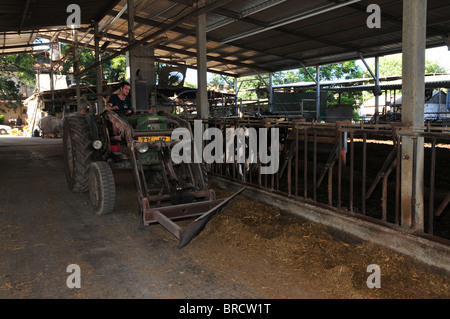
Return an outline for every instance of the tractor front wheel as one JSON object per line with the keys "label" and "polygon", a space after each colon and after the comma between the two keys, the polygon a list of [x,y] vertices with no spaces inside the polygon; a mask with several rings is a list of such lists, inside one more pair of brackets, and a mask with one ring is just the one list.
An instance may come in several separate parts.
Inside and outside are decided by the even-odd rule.
{"label": "tractor front wheel", "polygon": [[105,162],[100,161],[98,162],[93,162],[90,167],[89,174],[89,193],[92,205],[94,212],[100,215],[111,213],[113,211],[115,204],[115,184],[113,174],[109,164]]}

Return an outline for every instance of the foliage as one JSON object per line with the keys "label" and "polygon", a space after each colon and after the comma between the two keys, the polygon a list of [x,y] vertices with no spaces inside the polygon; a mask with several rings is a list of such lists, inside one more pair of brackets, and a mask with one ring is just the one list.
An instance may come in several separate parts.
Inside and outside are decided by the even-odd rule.
{"label": "foliage", "polygon": [[215,86],[220,86],[225,84],[226,82],[229,86],[229,83],[234,83],[234,77],[228,76],[222,76],[218,74],[213,74],[213,75],[209,81],[208,80],[208,85]]}
{"label": "foliage", "polygon": [[438,61],[428,60],[426,60],[425,63],[425,73],[447,73],[446,67],[440,66]]}
{"label": "foliage", "polygon": [[7,107],[16,109],[18,105],[22,104],[20,93],[20,85],[30,85],[34,84],[35,78],[35,72],[33,67],[36,62],[35,56],[31,54],[10,54],[6,55],[0,56],[0,99],[7,101],[6,105]]}
{"label": "foliage", "polygon": [[108,83],[117,82],[126,80],[126,58],[124,55],[120,55],[110,60],[109,64],[103,65],[103,70],[107,72],[108,76]]}
{"label": "foliage", "polygon": [[35,56],[31,54],[27,54],[23,53],[24,54],[12,54],[8,55],[0,56],[0,65],[14,68],[17,75],[18,80],[24,83],[29,84],[35,82],[35,75],[36,73],[33,68],[36,62]]}
{"label": "foliage", "polygon": [[12,75],[8,74],[9,73],[5,73],[0,75],[0,99],[3,100],[10,102],[8,103],[13,103],[21,100],[20,91],[19,93],[20,86],[13,80]]}
{"label": "foliage", "polygon": [[[357,78],[362,77],[363,71],[356,63],[355,61],[350,61],[342,63],[325,65],[321,66],[320,65],[319,74],[320,81]],[[302,68],[273,73],[272,82],[273,80],[273,85],[287,84],[299,82],[311,82],[315,81],[310,76],[316,77],[316,67],[311,67],[306,70]],[[247,100],[257,100],[258,97],[255,91],[244,90],[246,89],[266,87],[266,86],[269,81],[267,74],[263,80],[257,75],[242,78],[238,81],[242,81],[241,90],[238,97]],[[343,93],[341,97],[341,103],[356,105],[360,103],[362,93],[356,92],[354,93]],[[338,102],[337,97],[332,94],[328,94],[328,102],[333,104]]]}
{"label": "foliage", "polygon": [[[363,75],[363,70],[357,65],[355,61],[349,61],[339,64],[335,64],[325,65],[320,67],[320,81],[328,81],[344,79],[352,79],[361,78]],[[328,94],[327,99],[327,104],[346,104],[353,105],[353,109],[358,109],[362,102],[362,92],[342,92],[340,96],[337,94]]]}
{"label": "foliage", "polygon": [[196,89],[197,88],[197,84],[186,80],[184,83],[184,86],[188,88]]}
{"label": "foliage", "polygon": [[[106,81],[110,83],[122,81],[126,79],[126,61],[125,56],[118,56],[102,64],[103,77],[106,77]],[[79,53],[78,60],[80,71],[84,68],[91,66],[95,63],[95,52],[92,50],[85,49],[87,50],[80,50]],[[62,73],[66,74],[73,71],[72,69],[74,61],[73,55],[68,51],[73,48],[69,45],[62,45],[62,54],[69,52],[63,64]],[[93,68],[82,75],[81,80],[82,84],[95,85],[96,83],[96,68]],[[101,55],[102,60],[108,58],[111,54],[105,53]]]}
{"label": "foliage", "polygon": [[[379,73],[380,77],[398,76],[402,75],[402,54],[396,54],[394,55],[384,56],[379,58]],[[438,62],[431,60],[427,59],[425,62],[425,73],[446,73],[445,67],[440,66]],[[375,96],[372,92],[364,92],[364,99],[369,100]],[[365,77],[372,78],[370,73],[368,70],[363,73]],[[375,70],[374,61],[369,67],[374,71]],[[401,89],[397,92],[401,94]]]}
{"label": "foliage", "polygon": [[[394,55],[385,56],[379,58],[379,71],[380,77],[397,76],[402,76],[402,54],[396,54]],[[438,62],[427,59],[425,62],[425,73],[446,73],[445,67],[440,66]],[[366,70],[364,73],[366,77],[371,77],[370,73]],[[369,67],[374,71],[374,63]]]}

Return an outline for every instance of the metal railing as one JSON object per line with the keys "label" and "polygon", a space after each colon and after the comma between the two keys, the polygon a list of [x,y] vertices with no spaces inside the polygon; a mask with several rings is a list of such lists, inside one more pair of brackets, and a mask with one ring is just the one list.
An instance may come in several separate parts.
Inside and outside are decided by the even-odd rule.
{"label": "metal railing", "polygon": [[[415,129],[403,123],[379,124],[354,124],[347,122],[325,123],[305,122],[301,120],[294,121],[237,119],[204,120],[209,127],[220,128],[224,133],[227,128],[278,128],[280,133],[279,168],[274,174],[266,175],[261,174],[262,165],[259,160],[255,163],[213,163],[209,165],[209,173],[218,176],[233,180],[302,201],[368,220],[408,231],[401,223],[401,170],[402,138],[411,137],[414,142],[413,157],[417,155],[418,147],[417,139],[422,139],[424,144],[424,160],[413,167],[413,176],[420,165],[424,172],[423,193],[423,211],[424,229],[413,232],[450,244],[450,167],[448,163],[450,156],[450,128],[426,126]],[[416,200],[413,195],[412,201]]]}

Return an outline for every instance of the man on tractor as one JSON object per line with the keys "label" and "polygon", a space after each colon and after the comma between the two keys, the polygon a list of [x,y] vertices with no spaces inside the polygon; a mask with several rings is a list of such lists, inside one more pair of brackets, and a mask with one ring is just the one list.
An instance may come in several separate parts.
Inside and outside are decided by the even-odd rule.
{"label": "man on tractor", "polygon": [[106,105],[107,109],[115,111],[119,116],[129,115],[133,113],[131,106],[131,101],[128,96],[130,89],[130,83],[123,81],[120,86],[118,94],[112,94],[109,99]]}

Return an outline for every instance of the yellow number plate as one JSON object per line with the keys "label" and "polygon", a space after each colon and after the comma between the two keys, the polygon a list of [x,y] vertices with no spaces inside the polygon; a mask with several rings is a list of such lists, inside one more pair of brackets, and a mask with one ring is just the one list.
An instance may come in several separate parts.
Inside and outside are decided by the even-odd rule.
{"label": "yellow number plate", "polygon": [[161,140],[164,141],[170,141],[170,136],[151,136],[149,137],[138,137],[138,141],[141,142],[149,142]]}

